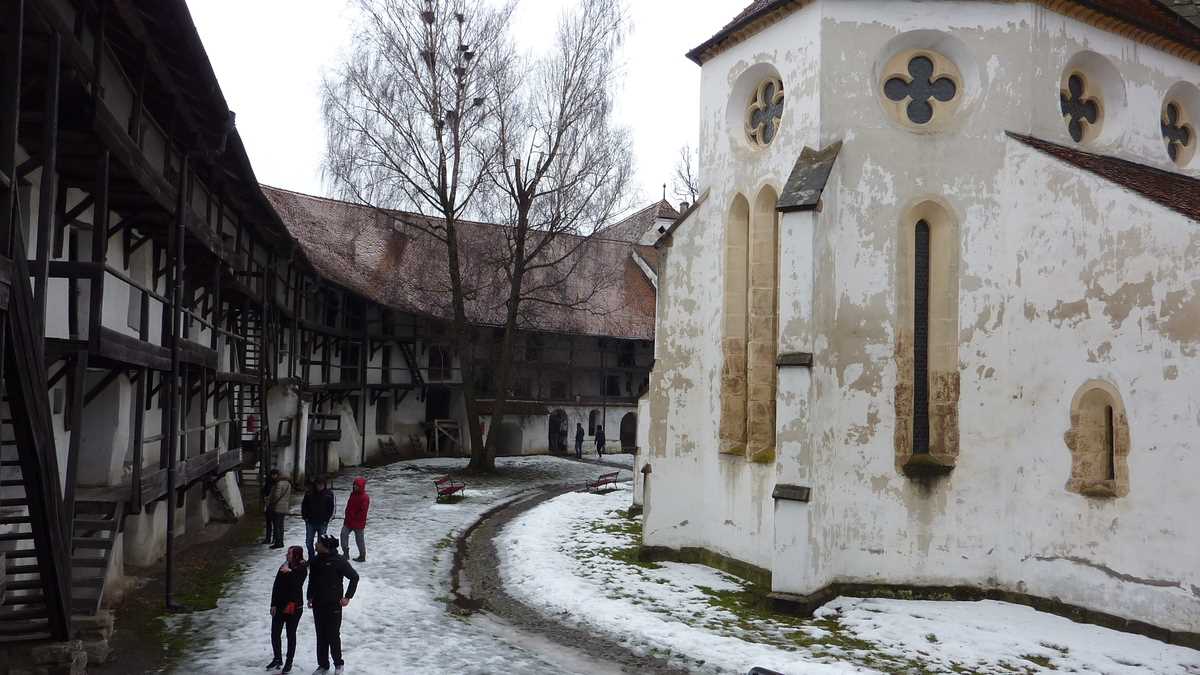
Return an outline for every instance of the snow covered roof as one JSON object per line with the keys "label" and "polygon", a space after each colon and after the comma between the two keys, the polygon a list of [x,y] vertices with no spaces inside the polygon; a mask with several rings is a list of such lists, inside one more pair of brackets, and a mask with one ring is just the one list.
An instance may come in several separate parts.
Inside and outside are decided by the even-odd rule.
{"label": "snow covered roof", "polygon": [[[360,205],[263,186],[262,191],[310,263],[323,277],[379,304],[410,313],[448,321],[452,313],[445,244],[412,224],[429,219],[418,214],[399,211],[383,212]],[[653,340],[654,333],[655,290],[630,254],[639,247],[629,242],[598,238],[584,240],[574,237],[561,237],[554,243],[560,247],[582,246],[581,252],[570,257],[578,263],[569,269],[550,269],[541,277],[527,279],[529,287],[547,286],[522,303],[521,327],[528,330],[632,339]],[[503,325],[507,282],[494,266],[494,252],[507,246],[505,227],[490,223],[459,221],[460,251],[464,279],[468,282],[467,318],[477,325]]]}

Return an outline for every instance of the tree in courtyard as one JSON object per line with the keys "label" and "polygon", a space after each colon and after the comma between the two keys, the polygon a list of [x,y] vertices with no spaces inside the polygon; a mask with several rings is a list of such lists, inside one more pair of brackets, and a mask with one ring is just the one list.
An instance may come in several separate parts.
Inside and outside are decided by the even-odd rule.
{"label": "tree in courtyard", "polygon": [[360,18],[352,47],[345,61],[324,80],[322,112],[326,127],[326,178],[341,198],[375,208],[388,217],[398,209],[418,214],[403,224],[445,245],[447,276],[444,291],[449,295],[451,339],[458,354],[471,448],[483,448],[475,392],[467,302],[477,293],[460,225],[490,184],[501,150],[495,126],[497,104],[495,82],[507,78],[514,56],[507,36],[512,4],[496,6],[464,0],[356,0]]}
{"label": "tree in courtyard", "polygon": [[511,62],[516,66],[492,84],[498,105],[496,123],[499,159],[490,176],[494,184],[495,211],[504,225],[504,244],[497,253],[498,282],[504,290],[504,324],[496,371],[496,393],[484,457],[472,457],[472,465],[481,470],[491,470],[513,374],[515,341],[519,328],[538,325],[541,312],[604,311],[594,302],[621,270],[605,267],[594,253],[593,236],[628,205],[626,198],[632,174],[632,153],[629,132],[614,121],[613,112],[618,75],[617,55],[627,23],[620,0],[586,0],[560,16],[552,48],[534,59]]}

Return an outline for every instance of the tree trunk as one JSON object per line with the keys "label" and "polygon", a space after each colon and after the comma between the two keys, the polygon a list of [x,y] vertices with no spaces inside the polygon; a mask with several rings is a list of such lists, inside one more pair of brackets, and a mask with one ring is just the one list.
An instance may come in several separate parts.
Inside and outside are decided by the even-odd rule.
{"label": "tree trunk", "polygon": [[460,365],[461,389],[463,393],[468,436],[470,441],[471,457],[467,470],[476,473],[489,473],[494,471],[494,461],[488,459],[483,442],[475,396],[473,369],[473,346],[470,336],[463,298],[462,280],[459,265],[457,230],[451,218],[447,218],[447,235],[446,239],[451,286],[453,313],[452,329]]}
{"label": "tree trunk", "polygon": [[[508,400],[508,393],[514,357],[513,352],[523,277],[525,270],[525,248],[528,229],[528,219],[527,215],[530,204],[525,200],[520,200],[518,208],[518,217],[511,272],[510,294],[508,298],[504,332],[497,373],[497,391],[492,409],[491,423],[485,446],[486,456],[494,468],[498,429],[504,417],[504,407]],[[517,168],[519,178],[519,162]]]}

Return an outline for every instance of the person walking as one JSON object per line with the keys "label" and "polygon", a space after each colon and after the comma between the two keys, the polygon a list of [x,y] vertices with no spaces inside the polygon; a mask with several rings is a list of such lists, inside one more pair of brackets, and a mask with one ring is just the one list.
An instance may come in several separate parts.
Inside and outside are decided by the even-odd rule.
{"label": "person walking", "polygon": [[[268,671],[282,666],[282,673],[291,673],[296,645],[296,631],[303,611],[304,595],[304,584],[308,571],[303,548],[299,546],[290,546],[287,551],[285,562],[277,571],[272,591],[270,612],[272,617],[271,630],[271,641],[273,652],[273,660],[265,667]],[[287,643],[286,662],[281,657],[281,632],[285,626],[287,633]]]}
{"label": "person walking", "polygon": [[364,532],[370,503],[370,498],[365,489],[366,479],[362,477],[358,477],[354,480],[352,492],[347,501],[341,533],[341,545],[344,556],[349,557],[349,534],[353,531],[359,555],[354,560],[358,562],[366,562],[366,552]]}
{"label": "person walking", "polygon": [[[318,537],[316,546],[317,557],[310,562],[310,573],[307,591],[308,607],[312,609],[317,646],[318,673],[329,669],[331,656],[336,672],[341,673],[344,665],[341,648],[340,631],[343,608],[348,606],[356,591],[360,576],[345,559],[337,553],[339,541],[331,536]],[[349,580],[349,585],[343,594],[343,579]]]}
{"label": "person walking", "polygon": [[585,435],[582,424],[577,422],[577,426],[575,432],[575,452],[577,459],[582,459],[582,454]]}
{"label": "person walking", "polygon": [[602,457],[604,452],[605,442],[604,426],[597,426],[595,432],[595,440],[598,456]]}
{"label": "person walking", "polygon": [[328,525],[334,512],[334,503],[332,491],[328,489],[324,479],[319,479],[315,481],[309,481],[301,506],[302,516],[306,526],[306,534],[305,543],[310,559],[315,557],[314,542],[315,536],[326,536]]}
{"label": "person walking", "polygon": [[273,540],[273,520],[272,515],[268,506],[269,502],[269,498],[274,486],[274,476],[278,473],[273,471],[266,476],[260,489],[260,502],[262,509],[265,525],[265,530],[264,539],[259,543],[264,544],[270,544]]}
{"label": "person walking", "polygon": [[271,517],[274,542],[271,549],[283,548],[283,528],[284,518],[288,511],[292,487],[290,481],[282,478],[278,470],[272,470],[271,475],[273,486],[267,501],[268,512]]}

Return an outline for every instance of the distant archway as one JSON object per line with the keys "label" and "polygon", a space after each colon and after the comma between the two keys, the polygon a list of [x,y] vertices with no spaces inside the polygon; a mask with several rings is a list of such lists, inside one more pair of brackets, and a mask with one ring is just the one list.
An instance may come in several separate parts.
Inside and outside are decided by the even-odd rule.
{"label": "distant archway", "polygon": [[597,410],[591,410],[589,414],[588,435],[593,437],[595,434],[595,430],[600,423],[600,412]]}
{"label": "distant archway", "polygon": [[637,417],[635,413],[629,412],[622,417],[620,425],[620,440],[622,449],[626,451],[632,451],[636,445]]}
{"label": "distant archway", "polygon": [[548,427],[549,442],[548,447],[551,453],[565,453],[567,448],[567,416],[564,410],[558,409],[550,415]]}

